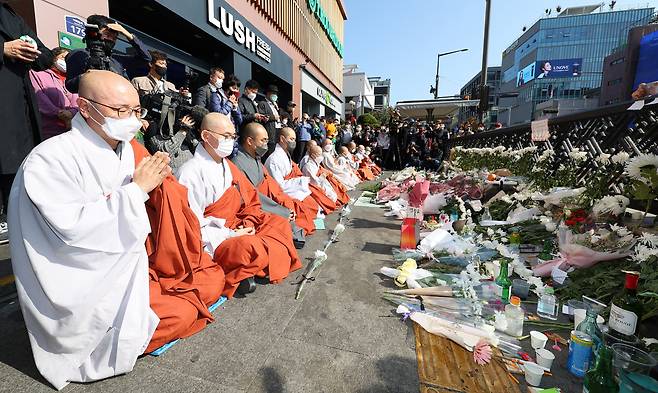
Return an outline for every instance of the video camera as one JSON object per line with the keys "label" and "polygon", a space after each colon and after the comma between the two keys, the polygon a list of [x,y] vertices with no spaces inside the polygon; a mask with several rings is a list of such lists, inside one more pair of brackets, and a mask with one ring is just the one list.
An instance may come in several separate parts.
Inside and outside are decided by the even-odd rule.
{"label": "video camera", "polygon": [[148,110],[145,120],[152,122],[158,125],[158,130],[163,137],[171,137],[176,133],[173,131],[181,128],[181,120],[184,116],[192,114],[194,107],[189,104],[189,98],[175,91],[167,90],[165,93],[157,92],[141,95],[140,102],[142,108]]}
{"label": "video camera", "polygon": [[111,60],[106,51],[106,45],[102,38],[99,26],[94,24],[85,24],[85,35],[84,39],[89,56],[85,67],[85,71],[92,70],[111,70]]}

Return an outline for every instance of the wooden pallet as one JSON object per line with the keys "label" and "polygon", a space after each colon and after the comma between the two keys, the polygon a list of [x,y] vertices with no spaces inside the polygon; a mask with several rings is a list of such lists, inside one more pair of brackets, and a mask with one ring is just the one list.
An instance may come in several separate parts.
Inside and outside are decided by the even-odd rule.
{"label": "wooden pallet", "polygon": [[[520,393],[520,386],[509,377],[505,368],[498,360],[494,359],[488,364],[484,366],[477,365],[473,360],[472,353],[449,340],[429,333],[414,322],[414,329],[416,340],[416,350],[421,393],[459,393]],[[494,348],[494,355],[501,355],[498,350]]]}

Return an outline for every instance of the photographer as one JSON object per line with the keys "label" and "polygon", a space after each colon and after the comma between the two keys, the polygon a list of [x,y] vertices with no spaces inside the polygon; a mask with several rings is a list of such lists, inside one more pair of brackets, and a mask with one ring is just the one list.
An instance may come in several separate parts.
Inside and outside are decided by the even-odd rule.
{"label": "photographer", "polygon": [[169,153],[171,167],[174,172],[186,162],[193,157],[195,149],[198,143],[195,130],[200,125],[203,118],[208,112],[205,108],[198,106],[194,106],[189,115],[183,116],[180,120],[173,128],[177,130],[174,135],[169,134],[166,127],[158,128],[158,121],[150,121],[149,126],[144,136],[145,146],[151,154],[160,151]]}
{"label": "photographer", "polygon": [[[67,69],[67,77],[66,86],[68,90],[74,93],[78,93],[79,77],[89,69],[105,69],[123,76],[128,80],[128,76],[121,61],[136,60],[151,64],[151,57],[142,42],[134,35],[130,33],[123,27],[110,18],[102,15],[92,15],[87,18],[87,25],[85,40],[87,48],[73,51],[66,57]],[[121,55],[112,53],[114,47],[118,38],[119,34],[123,35],[135,51],[135,55]]]}
{"label": "photographer", "polygon": [[176,88],[174,84],[166,80],[167,66],[167,55],[159,51],[153,50],[149,52],[152,60],[149,64],[150,68],[147,76],[133,78],[131,82],[140,95],[158,92],[159,93],[163,93],[168,90],[172,91],[176,91]]}

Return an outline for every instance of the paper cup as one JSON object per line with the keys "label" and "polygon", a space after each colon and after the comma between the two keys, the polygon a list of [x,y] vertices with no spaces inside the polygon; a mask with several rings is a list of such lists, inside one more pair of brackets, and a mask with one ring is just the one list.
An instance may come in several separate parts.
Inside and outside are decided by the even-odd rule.
{"label": "paper cup", "polygon": [[548,350],[541,348],[543,349],[538,349],[536,352],[536,360],[538,365],[542,367],[546,368],[550,370],[553,362],[555,358],[554,354]]}
{"label": "paper cup", "polygon": [[535,363],[528,362],[523,365],[525,378],[527,384],[533,386],[539,386],[544,373],[544,369]]}
{"label": "paper cup", "polygon": [[531,345],[535,350],[542,349],[544,348],[548,340],[548,337],[544,334],[538,331],[531,331],[530,333],[531,341]]}

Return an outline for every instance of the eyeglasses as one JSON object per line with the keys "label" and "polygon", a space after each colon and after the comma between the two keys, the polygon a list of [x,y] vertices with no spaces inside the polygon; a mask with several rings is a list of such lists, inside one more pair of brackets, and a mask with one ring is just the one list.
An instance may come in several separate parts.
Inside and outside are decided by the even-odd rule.
{"label": "eyeglasses", "polygon": [[101,103],[91,99],[84,97],[80,97],[88,101],[111,109],[116,111],[118,119],[124,119],[129,117],[133,112],[136,117],[140,119],[146,116],[148,110],[141,107],[142,106],[131,107],[125,106],[119,107],[115,107]]}
{"label": "eyeglasses", "polygon": [[230,134],[226,134],[220,133],[206,129],[205,131],[206,131],[217,136],[221,137],[222,139],[235,140],[237,136],[236,135],[235,133]]}

